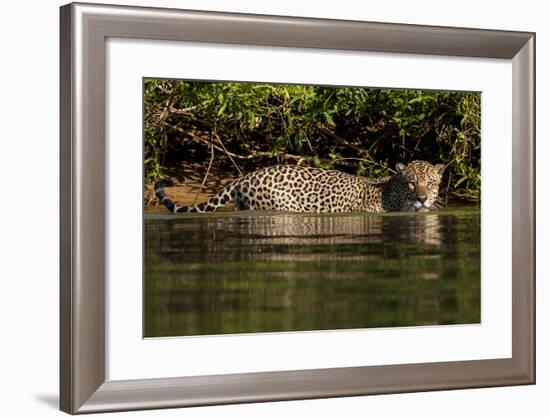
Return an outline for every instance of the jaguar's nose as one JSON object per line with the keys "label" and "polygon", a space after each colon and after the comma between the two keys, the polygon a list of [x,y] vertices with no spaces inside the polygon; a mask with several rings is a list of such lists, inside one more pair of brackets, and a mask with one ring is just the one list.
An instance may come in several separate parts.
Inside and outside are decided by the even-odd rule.
{"label": "jaguar's nose", "polygon": [[424,204],[424,203],[427,199],[427,197],[425,196],[417,196],[417,200],[421,203]]}

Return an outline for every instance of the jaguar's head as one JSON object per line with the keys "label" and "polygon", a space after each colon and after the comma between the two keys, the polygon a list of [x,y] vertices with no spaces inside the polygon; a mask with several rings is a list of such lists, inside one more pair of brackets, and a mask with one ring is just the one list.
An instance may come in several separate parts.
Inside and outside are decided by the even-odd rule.
{"label": "jaguar's head", "polygon": [[403,208],[406,211],[419,211],[434,209],[434,204],[438,196],[439,187],[445,167],[444,163],[433,165],[425,161],[416,160],[411,162],[407,165],[400,163],[396,163],[396,169],[403,182],[406,186],[407,198]]}

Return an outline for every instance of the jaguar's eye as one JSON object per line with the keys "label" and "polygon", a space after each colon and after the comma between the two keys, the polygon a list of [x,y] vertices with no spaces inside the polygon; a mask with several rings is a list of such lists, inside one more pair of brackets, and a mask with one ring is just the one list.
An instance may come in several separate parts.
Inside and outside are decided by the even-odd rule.
{"label": "jaguar's eye", "polygon": [[409,188],[412,190],[416,189],[415,188],[415,183],[411,181],[411,182],[408,183]]}

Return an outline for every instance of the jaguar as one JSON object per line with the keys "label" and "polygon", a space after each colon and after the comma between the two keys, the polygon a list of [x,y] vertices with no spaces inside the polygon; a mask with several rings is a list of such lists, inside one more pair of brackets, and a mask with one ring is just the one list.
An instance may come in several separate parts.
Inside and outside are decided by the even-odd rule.
{"label": "jaguar", "polygon": [[395,174],[377,179],[353,175],[339,171],[295,165],[280,165],[263,168],[247,174],[227,185],[206,201],[190,206],[179,206],[166,195],[165,187],[175,185],[171,180],[164,179],[155,183],[155,195],[166,208],[172,213],[191,212],[212,212],[233,201],[235,210],[271,210],[312,213],[335,212],[379,212],[402,211],[423,211],[435,209],[441,180],[445,167],[444,163],[433,165],[427,161],[416,160],[408,164],[396,163]]}

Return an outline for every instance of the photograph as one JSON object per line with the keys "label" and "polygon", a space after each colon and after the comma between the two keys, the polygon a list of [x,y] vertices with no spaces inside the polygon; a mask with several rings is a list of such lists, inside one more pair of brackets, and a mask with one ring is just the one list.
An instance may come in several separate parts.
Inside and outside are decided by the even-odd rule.
{"label": "photograph", "polygon": [[143,270],[143,337],[161,337],[477,324],[481,322],[480,290],[481,92],[450,91],[143,78],[144,265]]}

